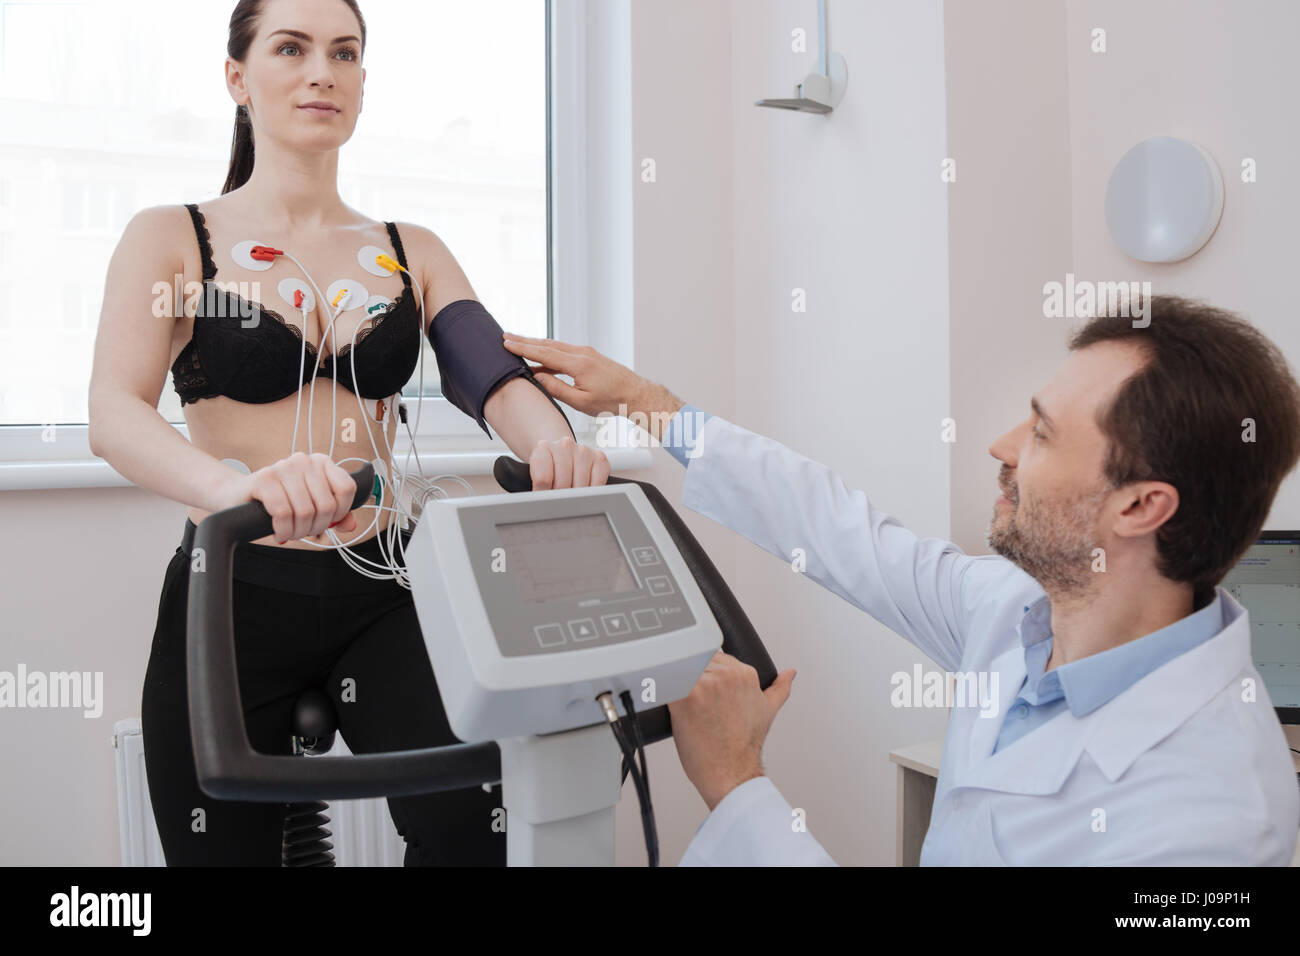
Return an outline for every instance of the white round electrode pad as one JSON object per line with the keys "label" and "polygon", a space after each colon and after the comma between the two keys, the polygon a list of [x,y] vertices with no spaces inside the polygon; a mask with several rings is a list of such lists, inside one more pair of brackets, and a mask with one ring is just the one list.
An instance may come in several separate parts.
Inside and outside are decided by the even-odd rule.
{"label": "white round electrode pad", "polygon": [[309,313],[315,309],[314,296],[309,286],[301,280],[293,278],[284,278],[277,284],[277,291],[282,300],[292,307],[299,308],[294,303],[295,292],[301,291],[303,295],[303,306]]}
{"label": "white round electrode pad", "polygon": [[369,297],[365,304],[365,313],[368,318],[377,316],[389,310],[394,305],[394,300],[381,295],[376,294]]}
{"label": "white round electrode pad", "polygon": [[253,259],[250,252],[256,246],[269,244],[255,240],[247,240],[234,245],[231,250],[231,257],[234,262],[241,267],[255,271],[265,271],[270,269],[274,263]]}
{"label": "white round electrode pad", "polygon": [[371,274],[379,276],[391,276],[395,270],[385,268],[377,263],[376,257],[380,255],[388,256],[396,261],[396,257],[389,254],[385,249],[372,245],[367,245],[358,251],[357,258],[359,264]]}
{"label": "white round electrode pad", "polygon": [[[354,279],[337,279],[326,288],[326,303],[331,315],[341,306],[344,312],[363,307],[369,297],[368,291],[363,284]],[[336,303],[336,298],[343,289],[347,289],[346,299],[340,300]]]}

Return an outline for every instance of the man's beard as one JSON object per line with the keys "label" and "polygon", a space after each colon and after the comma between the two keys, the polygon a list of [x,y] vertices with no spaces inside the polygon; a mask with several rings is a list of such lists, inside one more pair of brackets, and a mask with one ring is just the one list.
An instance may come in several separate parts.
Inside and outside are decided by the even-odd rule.
{"label": "man's beard", "polygon": [[988,534],[988,543],[993,550],[1013,562],[1040,583],[1046,592],[1054,598],[1079,597],[1087,594],[1095,583],[1093,568],[1097,516],[1111,489],[1103,485],[1092,491],[1079,494],[1068,500],[1045,507],[1040,499],[1019,500],[1005,517],[995,512]]}

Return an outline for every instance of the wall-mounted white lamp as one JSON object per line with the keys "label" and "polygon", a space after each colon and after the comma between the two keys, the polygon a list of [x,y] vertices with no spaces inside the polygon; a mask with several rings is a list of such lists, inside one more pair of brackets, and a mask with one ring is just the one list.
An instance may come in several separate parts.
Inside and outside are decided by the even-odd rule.
{"label": "wall-mounted white lamp", "polygon": [[1147,262],[1176,262],[1192,256],[1208,242],[1220,220],[1225,196],[1221,173],[1210,154],[1196,143],[1169,137],[1154,137],[1138,143],[1121,158],[1110,176],[1105,197],[1105,215],[1109,231],[1118,248],[1136,260]]}
{"label": "wall-mounted white lamp", "polygon": [[827,22],[826,0],[818,0],[819,44],[818,72],[808,74],[802,83],[796,85],[794,98],[762,99],[754,105],[821,114],[828,114],[842,101],[847,85],[847,68],[843,55],[830,52]]}

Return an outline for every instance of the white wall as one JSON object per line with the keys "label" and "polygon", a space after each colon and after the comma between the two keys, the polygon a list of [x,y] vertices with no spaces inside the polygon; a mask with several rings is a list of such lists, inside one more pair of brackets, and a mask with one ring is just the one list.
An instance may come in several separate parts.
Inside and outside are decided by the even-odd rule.
{"label": "white wall", "polygon": [[952,540],[969,553],[989,553],[986,537],[996,495],[999,464],[987,451],[994,440],[1029,414],[1029,398],[1048,381],[1065,356],[1066,326],[1042,318],[1042,286],[1049,280],[1063,281],[1071,263],[1070,128],[1064,0],[980,0],[944,4],[946,59],[948,155],[955,163],[956,179],[947,185],[952,411],[957,430],[951,458]]}
{"label": "white wall", "polygon": [[[734,150],[735,421],[828,465],[919,536],[949,537],[948,447],[940,441],[940,421],[949,414],[946,194],[937,172],[945,150],[943,35],[939,0],[829,3],[831,49],[844,55],[850,76],[844,101],[827,117],[755,107],[755,99],[792,95],[794,84],[815,67],[817,26],[815,0],[734,0],[732,22]],[[769,773],[794,806],[806,809],[809,827],[841,864],[893,864],[895,768],[886,757],[896,747],[942,737],[947,712],[892,708],[890,675],[926,659],[900,637],[749,543],[741,543],[737,570],[741,596],[779,666],[799,669],[791,698],[773,729],[765,753]],[[808,30],[809,52],[791,52],[791,30]],[[807,313],[792,312],[793,289],[807,290]]]}
{"label": "white wall", "polygon": [[[734,0],[729,4],[684,0],[633,0],[636,364],[638,371],[667,385],[683,399],[827,463],[919,534],[948,536],[947,451],[938,440],[938,422],[948,413],[945,194],[936,172],[944,151],[943,54],[939,3],[830,3],[832,47],[847,56],[850,78],[847,98],[830,118],[757,108],[758,98],[787,96],[816,62],[816,0]],[[800,676],[765,748],[766,769],[841,863],[893,863],[895,771],[886,754],[895,747],[942,737],[946,713],[897,710],[889,705],[890,675],[924,659],[903,640],[733,533],[684,512],[736,592],[780,668],[795,667]],[[662,860],[675,863],[707,812],[668,746],[649,751]],[[619,817],[619,863],[644,861],[640,823],[629,783]],[[663,458],[651,478],[680,502],[681,466]],[[791,31],[800,26],[808,33],[808,53],[791,52]],[[808,312],[791,311],[793,288],[806,289]],[[640,183],[641,162],[655,159],[656,182]]]}
{"label": "white wall", "polygon": [[0,550],[0,649],[0,668],[14,673],[21,662],[30,671],[103,671],[103,715],[87,720],[78,709],[4,709],[0,714],[0,767],[5,768],[0,791],[0,865],[117,865],[120,860],[113,753],[109,742],[115,720],[140,715],[140,696],[165,568],[181,537],[186,508],[135,488],[0,493],[0,523],[5,529],[6,547]]}
{"label": "white wall", "polygon": [[[625,173],[633,185],[633,288],[634,366],[640,374],[665,384],[684,400],[727,416],[734,409],[734,308],[731,279],[732,207],[732,160],[730,92],[730,6],[721,0],[705,3],[688,0],[630,0],[631,107],[631,164]],[[646,750],[662,864],[675,866],[707,810],[683,773],[671,743]],[[646,855],[636,793],[629,779],[617,815],[616,862],[621,865],[645,865]],[[682,508],[683,517],[734,589],[734,535]],[[656,484],[674,506],[681,501],[682,466],[658,449],[655,468],[639,476]],[[655,162],[655,182],[642,182],[640,171],[645,158]]]}

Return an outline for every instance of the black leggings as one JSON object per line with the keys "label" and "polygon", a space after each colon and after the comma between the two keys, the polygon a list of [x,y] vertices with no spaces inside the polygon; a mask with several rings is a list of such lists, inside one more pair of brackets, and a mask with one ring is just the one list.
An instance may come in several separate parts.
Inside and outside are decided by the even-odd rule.
{"label": "black leggings", "polygon": [[[239,684],[248,737],[254,749],[267,754],[290,754],[291,707],[302,690],[319,686],[333,699],[343,739],[355,754],[414,749],[460,742],[448,725],[409,590],[394,582],[365,579],[333,551],[283,548],[247,543],[237,545],[234,562],[233,613]],[[142,697],[142,728],[150,800],[168,865],[280,865],[285,804],[218,800],[199,790],[191,741],[186,676],[186,618],[193,523],[187,519],[185,535],[166,570]],[[504,865],[506,856],[499,783],[490,792],[477,788],[388,799],[391,817],[406,842],[405,865]],[[383,532],[353,550],[377,562]]]}

